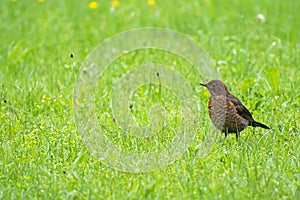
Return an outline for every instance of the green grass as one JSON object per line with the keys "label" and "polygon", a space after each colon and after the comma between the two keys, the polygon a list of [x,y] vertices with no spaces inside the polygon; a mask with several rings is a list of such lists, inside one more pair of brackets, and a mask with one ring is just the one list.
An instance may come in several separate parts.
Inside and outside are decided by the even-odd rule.
{"label": "green grass", "polygon": [[[2,0],[0,6],[0,99],[0,199],[7,199],[234,199],[300,199],[300,138],[298,122],[300,118],[300,67],[300,39],[300,2],[291,0],[285,1],[227,1],[157,1],[153,7],[147,5],[147,1],[121,1],[119,7],[112,11],[110,1],[98,1],[99,5],[94,11],[88,7],[89,1],[66,1],[47,0],[43,2],[24,0]],[[113,63],[99,84],[96,101],[99,107],[96,114],[104,127],[113,133],[107,137],[126,150],[137,148],[139,152],[153,151],[167,144],[173,136],[169,129],[163,130],[160,135],[148,140],[136,140],[131,137],[125,137],[111,119],[110,94],[119,77],[137,63],[149,59],[157,60],[172,66],[187,76],[197,96],[201,108],[198,121],[199,127],[193,144],[180,160],[159,171],[135,174],[121,172],[104,165],[88,151],[74,121],[72,98],[75,78],[86,55],[102,41],[111,36],[129,29],[149,26],[170,28],[181,32],[193,38],[206,50],[216,64],[216,68],[232,93],[239,98],[249,109],[257,120],[271,126],[271,131],[248,128],[241,133],[240,143],[236,144],[234,136],[230,135],[223,145],[219,139],[205,158],[201,154],[198,145],[203,143],[210,123],[206,106],[208,99],[208,92],[196,84],[200,81],[208,81],[203,77],[196,77],[191,66],[185,70],[186,63],[173,55],[156,55],[152,51],[126,55]],[[156,104],[167,105],[169,112],[177,113],[179,104],[169,90],[153,85],[145,85],[138,89],[131,100],[133,104],[133,114],[140,124],[147,123],[147,107]],[[177,115],[168,117],[171,127],[177,129]],[[266,18],[265,22],[259,21],[255,16],[262,12]],[[160,102],[163,94],[164,101]],[[72,52],[74,58],[69,57]]]}

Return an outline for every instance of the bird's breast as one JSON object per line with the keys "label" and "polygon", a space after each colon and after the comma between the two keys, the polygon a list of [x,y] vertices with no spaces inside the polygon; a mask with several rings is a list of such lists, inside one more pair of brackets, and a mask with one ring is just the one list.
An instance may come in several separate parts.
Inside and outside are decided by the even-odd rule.
{"label": "bird's breast", "polygon": [[228,133],[233,132],[241,131],[242,130],[248,125],[248,121],[242,118],[237,112],[234,104],[228,100],[226,96],[211,96],[208,104],[209,114],[212,121],[215,126],[220,130],[224,132],[227,131]]}

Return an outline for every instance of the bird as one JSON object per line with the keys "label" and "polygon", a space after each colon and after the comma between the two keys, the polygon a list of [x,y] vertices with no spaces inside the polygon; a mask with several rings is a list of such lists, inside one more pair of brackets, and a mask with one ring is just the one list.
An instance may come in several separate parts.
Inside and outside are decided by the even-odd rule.
{"label": "bird", "polygon": [[236,133],[236,142],[238,142],[239,134],[242,131],[248,126],[256,127],[260,127],[266,129],[270,129],[266,124],[261,123],[254,120],[253,117],[249,111],[240,101],[240,100],[233,95],[229,92],[226,85],[222,81],[218,80],[212,80],[207,83],[200,83],[200,85],[207,88],[210,94],[210,98],[208,104],[208,109],[210,118],[215,127],[225,134],[224,140],[226,139],[229,133]]}

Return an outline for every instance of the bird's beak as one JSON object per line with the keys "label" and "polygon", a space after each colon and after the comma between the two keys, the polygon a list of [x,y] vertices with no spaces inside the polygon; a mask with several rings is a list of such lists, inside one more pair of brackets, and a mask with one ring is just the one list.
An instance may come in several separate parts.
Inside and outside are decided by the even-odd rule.
{"label": "bird's beak", "polygon": [[201,86],[207,87],[207,85],[203,83],[200,83]]}

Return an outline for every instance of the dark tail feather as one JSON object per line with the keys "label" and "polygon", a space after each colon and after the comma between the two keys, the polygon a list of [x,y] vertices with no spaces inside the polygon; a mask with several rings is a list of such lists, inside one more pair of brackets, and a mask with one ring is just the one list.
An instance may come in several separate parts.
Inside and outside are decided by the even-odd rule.
{"label": "dark tail feather", "polygon": [[251,126],[256,127],[260,127],[266,129],[271,129],[269,127],[259,122],[253,121],[255,122],[252,122]]}

